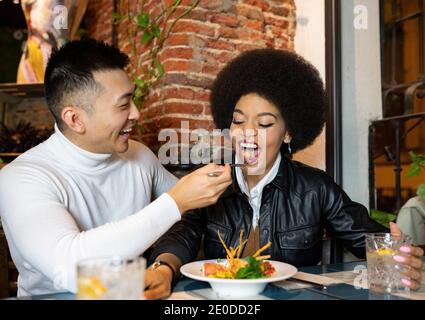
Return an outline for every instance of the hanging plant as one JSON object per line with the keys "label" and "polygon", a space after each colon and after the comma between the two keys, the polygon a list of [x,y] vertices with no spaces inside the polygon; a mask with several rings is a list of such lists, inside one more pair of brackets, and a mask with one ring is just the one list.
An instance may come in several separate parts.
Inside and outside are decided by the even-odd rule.
{"label": "hanging plant", "polygon": [[[409,153],[412,159],[412,163],[409,168],[408,174],[406,175],[410,178],[411,177],[418,176],[420,175],[422,170],[425,170],[425,155],[418,155],[414,152],[413,151]],[[425,202],[425,184],[420,184],[418,187],[417,191],[417,195],[419,195]]]}
{"label": "hanging plant", "polygon": [[[135,10],[131,9],[131,4],[135,1],[125,0],[119,0],[119,10],[113,14],[114,23],[122,26],[126,33],[126,40],[130,41],[131,54],[136,60],[136,65],[129,66],[127,71],[134,82],[136,87],[134,94],[134,102],[139,109],[141,108],[143,99],[149,94],[151,90],[164,74],[164,68],[158,58],[158,56],[167,38],[168,38],[176,23],[194,9],[198,4],[200,0],[194,0],[178,15],[175,14],[177,9],[182,6],[182,0],[174,0],[170,6],[162,8],[158,15],[152,15],[149,11],[146,0],[136,0]],[[137,49],[139,45],[145,46],[146,50],[145,54],[139,55]]]}

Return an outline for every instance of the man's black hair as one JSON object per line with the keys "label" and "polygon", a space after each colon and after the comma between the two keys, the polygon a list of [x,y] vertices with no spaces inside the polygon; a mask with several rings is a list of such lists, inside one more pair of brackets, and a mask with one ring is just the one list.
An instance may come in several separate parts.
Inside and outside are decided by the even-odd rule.
{"label": "man's black hair", "polygon": [[46,68],[44,82],[46,100],[49,108],[54,117],[57,124],[62,129],[61,111],[66,104],[72,104],[90,111],[93,101],[92,97],[96,97],[98,92],[103,89],[94,79],[93,73],[97,71],[105,71],[117,69],[124,69],[129,63],[129,57],[116,48],[103,42],[92,39],[70,41],[59,49],[53,49]]}

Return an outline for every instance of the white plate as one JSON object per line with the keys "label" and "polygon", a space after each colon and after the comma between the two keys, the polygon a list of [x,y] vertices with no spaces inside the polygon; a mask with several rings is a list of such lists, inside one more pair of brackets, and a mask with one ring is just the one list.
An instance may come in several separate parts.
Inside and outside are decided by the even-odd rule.
{"label": "white plate", "polygon": [[[203,275],[203,267],[204,263],[217,263],[217,260],[204,260],[190,263],[183,265],[180,270],[183,275],[189,278],[201,281],[205,281],[208,282],[216,293],[218,297],[243,297],[255,295],[263,291],[268,283],[270,283],[283,280],[291,277],[297,273],[297,268],[289,264],[276,261],[269,261],[275,269],[275,273],[270,277],[258,279],[220,279],[207,277]],[[224,264],[228,261],[225,259],[220,259],[220,264]]]}

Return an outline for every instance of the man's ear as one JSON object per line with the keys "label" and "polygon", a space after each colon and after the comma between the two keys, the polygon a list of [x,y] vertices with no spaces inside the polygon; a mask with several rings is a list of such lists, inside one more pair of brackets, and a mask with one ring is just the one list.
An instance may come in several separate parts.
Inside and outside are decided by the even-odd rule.
{"label": "man's ear", "polygon": [[63,122],[67,125],[69,129],[79,134],[83,134],[86,130],[85,125],[83,110],[79,108],[71,106],[66,106],[68,107],[64,107],[61,113],[61,117]]}

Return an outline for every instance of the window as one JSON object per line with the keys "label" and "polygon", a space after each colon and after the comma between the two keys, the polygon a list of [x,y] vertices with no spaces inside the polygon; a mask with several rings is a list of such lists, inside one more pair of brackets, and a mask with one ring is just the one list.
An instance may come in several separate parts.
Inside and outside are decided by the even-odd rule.
{"label": "window", "polygon": [[412,179],[407,179],[407,171],[411,161],[409,152],[413,151],[419,154],[425,154],[425,56],[424,51],[425,47],[424,38],[425,29],[424,22],[425,0],[380,0],[381,18],[381,42],[383,119],[372,123],[370,133],[370,202],[372,208],[388,212],[397,212],[404,203],[411,197],[415,196],[417,185],[425,180],[425,176]]}

